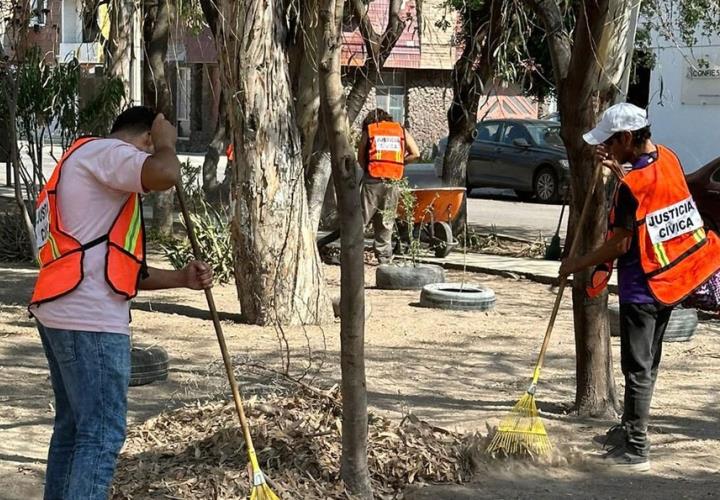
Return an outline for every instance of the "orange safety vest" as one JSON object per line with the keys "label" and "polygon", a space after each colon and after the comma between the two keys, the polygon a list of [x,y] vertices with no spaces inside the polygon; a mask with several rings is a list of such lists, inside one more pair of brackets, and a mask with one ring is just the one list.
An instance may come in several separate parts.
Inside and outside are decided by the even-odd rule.
{"label": "orange safety vest", "polygon": [[404,169],[405,149],[405,135],[402,126],[395,122],[380,122],[369,124],[368,129],[369,148],[368,171],[370,177],[381,179],[398,180],[402,178]]}
{"label": "orange safety vest", "polygon": [[657,301],[665,305],[673,305],[682,301],[720,269],[720,240],[714,232],[706,233],[701,216],[689,191],[681,165],[676,155],[666,147],[658,146],[658,159],[646,167],[628,172],[621,181],[628,186],[638,205],[636,212],[637,237],[641,265],[647,278],[650,291]]}
{"label": "orange safety vest", "polygon": [[83,244],[65,230],[58,209],[57,188],[65,162],[77,149],[97,138],[87,137],[76,140],[62,156],[49,180],[38,197],[35,226],[40,272],[35,285],[30,305],[37,305],[54,300],[70,293],[78,287],[83,278],[83,258],[86,250],[107,241],[105,272],[106,280],[114,292],[129,299],[136,296],[141,273],[145,266],[145,238],[141,199],[140,194],[131,194],[119,212],[108,233],[90,242]]}

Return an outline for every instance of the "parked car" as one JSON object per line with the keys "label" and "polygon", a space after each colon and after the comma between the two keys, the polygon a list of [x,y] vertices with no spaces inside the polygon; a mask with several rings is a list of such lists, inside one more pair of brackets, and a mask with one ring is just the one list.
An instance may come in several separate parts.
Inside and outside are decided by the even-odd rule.
{"label": "parked car", "polygon": [[[469,152],[466,183],[468,189],[484,187],[501,188],[512,188],[522,200],[534,197],[541,202],[554,202],[559,200],[569,180],[569,165],[565,149],[560,136],[560,123],[552,121],[524,119],[485,120],[476,126],[476,136]],[[439,142],[435,159],[436,174],[441,177],[443,159],[447,143],[447,136]]]}
{"label": "parked car", "polygon": [[720,227],[720,158],[717,158],[694,172],[687,176],[687,182],[689,188],[701,214],[706,226],[713,231],[717,232]]}

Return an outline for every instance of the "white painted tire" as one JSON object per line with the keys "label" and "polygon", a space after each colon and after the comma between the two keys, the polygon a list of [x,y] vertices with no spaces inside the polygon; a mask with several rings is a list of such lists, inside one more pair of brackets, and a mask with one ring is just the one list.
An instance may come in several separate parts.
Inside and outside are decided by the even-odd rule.
{"label": "white painted tire", "polygon": [[475,285],[456,283],[439,283],[425,286],[421,292],[420,305],[424,307],[433,308],[455,310],[465,310],[486,311],[491,310],[495,307],[496,301],[496,297],[494,291],[487,287]]}

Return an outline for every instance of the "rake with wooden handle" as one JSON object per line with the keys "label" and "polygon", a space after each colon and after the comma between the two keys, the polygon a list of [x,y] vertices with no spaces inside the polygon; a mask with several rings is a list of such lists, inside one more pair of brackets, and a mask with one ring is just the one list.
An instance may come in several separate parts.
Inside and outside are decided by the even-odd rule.
{"label": "rake with wooden handle", "polygon": [[[494,454],[503,453],[509,455],[520,455],[524,454],[539,455],[546,454],[553,448],[537,409],[535,399],[535,394],[546,352],[567,282],[567,276],[561,276],[558,291],[542,345],[533,374],[531,384],[522,398],[518,401],[509,414],[500,424],[496,433],[487,449],[488,453]],[[602,166],[598,165],[595,170],[592,181],[591,188],[586,197],[580,217],[577,222],[569,254],[571,258],[575,256],[581,230],[584,225],[594,193],[599,183],[602,172]]]}
{"label": "rake with wooden handle", "polygon": [[[252,440],[248,422],[243,409],[242,398],[234,375],[234,371],[227,347],[211,289],[204,290],[215,331],[219,344],[226,372],[233,396],[235,406],[241,425],[252,471],[252,486],[250,500],[279,500],[278,496],[271,490],[263,473],[260,468]],[[184,193],[180,181],[176,185],[176,191],[180,207],[195,259],[200,261],[201,257],[200,248],[197,241],[192,220],[187,209]]]}

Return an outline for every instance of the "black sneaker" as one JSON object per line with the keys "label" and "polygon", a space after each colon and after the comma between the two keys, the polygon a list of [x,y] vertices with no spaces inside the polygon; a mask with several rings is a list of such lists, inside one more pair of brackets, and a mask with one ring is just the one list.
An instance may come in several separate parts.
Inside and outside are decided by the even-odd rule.
{"label": "black sneaker", "polygon": [[624,446],[627,438],[627,432],[623,423],[613,425],[605,434],[593,436],[592,442],[604,450],[610,450],[619,447]]}
{"label": "black sneaker", "polygon": [[628,450],[623,446],[620,446],[613,449],[602,456],[601,461],[602,465],[614,468],[614,469],[618,470],[634,472],[647,472],[651,469],[649,458],[646,456],[640,456]]}

